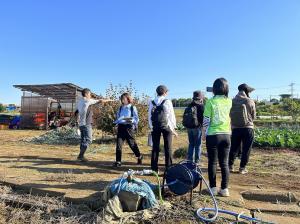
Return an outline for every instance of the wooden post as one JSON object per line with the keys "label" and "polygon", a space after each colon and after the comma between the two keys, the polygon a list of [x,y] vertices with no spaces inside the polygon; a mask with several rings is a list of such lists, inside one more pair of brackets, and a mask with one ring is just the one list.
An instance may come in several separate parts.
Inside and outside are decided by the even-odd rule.
{"label": "wooden post", "polygon": [[47,98],[46,109],[46,113],[45,117],[46,115],[45,119],[46,117],[45,121],[46,119],[45,130],[48,130],[48,121],[49,123],[48,119],[49,107],[48,103],[49,105],[49,98]]}
{"label": "wooden post", "polygon": [[203,179],[201,177],[199,190],[199,195],[202,195],[202,187]]}

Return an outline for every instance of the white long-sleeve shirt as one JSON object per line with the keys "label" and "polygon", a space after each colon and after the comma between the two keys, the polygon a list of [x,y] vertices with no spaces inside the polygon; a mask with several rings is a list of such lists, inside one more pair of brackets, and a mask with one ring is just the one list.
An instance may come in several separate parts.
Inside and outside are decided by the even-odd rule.
{"label": "white long-sleeve shirt", "polygon": [[92,122],[92,115],[88,118],[87,119],[87,114],[89,106],[95,104],[99,102],[99,100],[92,99],[88,99],[84,97],[80,99],[78,103],[77,108],[79,115],[79,126],[83,126],[88,125],[88,123]]}
{"label": "white long-sleeve shirt", "polygon": [[[175,132],[176,126],[176,119],[174,109],[171,100],[166,99],[166,97],[164,96],[159,96],[154,99],[155,104],[158,106],[164,101],[162,100],[166,100],[164,104],[163,104],[168,122],[168,127],[174,132]],[[152,129],[153,127],[151,118],[152,116],[152,112],[153,106],[152,101],[151,99],[149,103],[148,116],[149,128]]]}

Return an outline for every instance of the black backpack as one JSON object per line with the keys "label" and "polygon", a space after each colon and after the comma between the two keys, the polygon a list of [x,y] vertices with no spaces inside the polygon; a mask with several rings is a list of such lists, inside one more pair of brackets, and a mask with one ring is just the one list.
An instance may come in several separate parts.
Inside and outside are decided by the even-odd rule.
{"label": "black backpack", "polygon": [[156,105],[156,104],[153,100],[152,103],[153,107],[151,113],[151,119],[153,127],[153,129],[164,129],[168,128],[168,122],[164,107],[165,106],[163,106],[166,100],[163,100],[161,104],[160,105]]}
{"label": "black backpack", "polygon": [[195,106],[189,105],[185,110],[183,115],[183,119],[182,123],[184,127],[189,128],[196,128],[200,126],[201,124],[199,122],[197,114],[197,106]]}

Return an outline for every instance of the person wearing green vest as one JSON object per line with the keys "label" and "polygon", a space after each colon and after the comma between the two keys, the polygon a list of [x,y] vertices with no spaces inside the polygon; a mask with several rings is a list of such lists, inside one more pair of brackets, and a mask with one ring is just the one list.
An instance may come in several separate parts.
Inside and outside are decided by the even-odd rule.
{"label": "person wearing green vest", "polygon": [[[231,127],[230,112],[232,105],[232,100],[228,98],[229,88],[227,80],[223,78],[219,78],[214,81],[213,87],[213,92],[214,96],[206,102],[204,111],[203,132],[202,136],[206,136],[206,143],[208,158],[208,171],[210,187],[214,195],[219,195],[224,197],[228,197],[230,196],[228,188],[229,180],[229,168],[228,163],[231,141]],[[217,161],[219,161],[222,176],[221,189],[219,190],[216,183]]]}

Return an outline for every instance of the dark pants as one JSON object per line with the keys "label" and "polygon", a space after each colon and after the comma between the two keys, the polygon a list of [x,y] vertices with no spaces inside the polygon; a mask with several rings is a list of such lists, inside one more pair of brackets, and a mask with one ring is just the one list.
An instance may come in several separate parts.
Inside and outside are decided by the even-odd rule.
{"label": "dark pants", "polygon": [[208,157],[208,171],[210,186],[211,188],[216,187],[217,160],[218,162],[219,160],[219,165],[221,169],[222,180],[221,184],[221,188],[223,189],[228,188],[229,180],[229,169],[228,162],[230,147],[230,135],[228,134],[218,134],[220,135],[215,135],[207,136],[206,138],[206,142]]}
{"label": "dark pants", "polygon": [[118,124],[117,142],[116,147],[116,160],[117,162],[121,162],[122,160],[122,147],[125,140],[126,140],[129,146],[132,150],[135,155],[135,156],[139,158],[141,155],[137,144],[134,135],[134,131],[131,125],[125,125],[120,124],[119,126]]}
{"label": "dark pants", "polygon": [[231,142],[231,146],[229,158],[229,166],[233,166],[239,150],[241,144],[242,142],[242,150],[241,157],[240,168],[245,168],[249,160],[250,154],[252,147],[254,139],[254,130],[251,128],[235,128],[237,129],[233,129],[232,133]]}
{"label": "dark pants", "polygon": [[78,158],[83,158],[86,151],[88,147],[92,142],[92,126],[90,125],[84,125],[86,126],[81,126],[79,127],[81,134],[80,150],[80,154],[79,154]]}
{"label": "dark pants", "polygon": [[163,136],[164,142],[165,162],[165,167],[168,168],[171,164],[172,166],[172,131],[169,129],[154,129],[152,133],[153,148],[152,149],[151,168],[154,171],[158,171],[158,161],[160,149],[160,140],[162,134]]}

